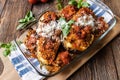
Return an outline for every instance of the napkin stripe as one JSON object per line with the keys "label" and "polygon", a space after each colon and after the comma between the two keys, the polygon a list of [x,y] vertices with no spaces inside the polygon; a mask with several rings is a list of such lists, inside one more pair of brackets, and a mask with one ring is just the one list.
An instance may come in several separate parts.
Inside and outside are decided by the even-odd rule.
{"label": "napkin stripe", "polygon": [[[100,16],[104,17],[104,20],[110,25],[112,21],[110,20],[112,20],[112,16],[109,14],[103,9],[98,6],[97,5],[97,4],[92,3],[94,2],[89,1],[88,2],[90,5],[89,9],[90,7],[91,11],[92,9],[93,11],[97,17],[101,17]],[[109,16],[109,17],[108,18],[108,16]]]}
{"label": "napkin stripe", "polygon": [[[99,6],[97,10],[93,11],[95,14],[101,10],[101,8]],[[96,8],[97,8],[97,7],[96,6]]]}
{"label": "napkin stripe", "polygon": [[[18,47],[16,45],[17,49],[17,50],[11,52],[11,55],[9,57],[10,60],[14,66],[17,71],[19,75],[19,76],[23,78],[25,74],[29,75],[27,74],[31,73],[31,70],[33,74],[37,74],[38,75],[36,71],[34,69],[29,63],[24,56],[20,51]],[[34,63],[32,64],[38,65],[38,61],[34,59],[29,59]],[[32,80],[33,80],[33,79],[32,78]]]}
{"label": "napkin stripe", "polygon": [[104,15],[105,11],[103,9],[97,16],[99,17],[103,15]]}
{"label": "napkin stripe", "polygon": [[22,64],[21,64],[17,66],[16,67],[17,70],[25,66]]}
{"label": "napkin stripe", "polygon": [[89,7],[93,10],[98,6],[94,4],[93,4]]}
{"label": "napkin stripe", "polygon": [[12,63],[15,65],[22,62],[22,61],[26,59],[22,58],[24,57],[20,55],[19,56],[12,59]]}
{"label": "napkin stripe", "polygon": [[[31,69],[27,62],[26,62],[25,58],[22,55],[19,55],[19,56],[12,59],[12,61],[16,68],[16,69],[18,72],[21,78],[25,74],[33,69],[32,68]],[[22,63],[21,65],[17,65],[18,63]],[[26,67],[27,65],[28,67]],[[23,62],[23,63],[22,62]]]}
{"label": "napkin stripe", "polygon": [[24,70],[19,71],[21,77],[25,74],[29,72],[30,71],[32,71],[32,68],[29,66],[23,69]]}
{"label": "napkin stripe", "polygon": [[26,68],[24,69],[19,72],[21,77],[23,76],[21,75],[23,75],[30,71],[28,68]]}
{"label": "napkin stripe", "polygon": [[40,63],[37,61],[33,63],[34,66],[38,66]]}

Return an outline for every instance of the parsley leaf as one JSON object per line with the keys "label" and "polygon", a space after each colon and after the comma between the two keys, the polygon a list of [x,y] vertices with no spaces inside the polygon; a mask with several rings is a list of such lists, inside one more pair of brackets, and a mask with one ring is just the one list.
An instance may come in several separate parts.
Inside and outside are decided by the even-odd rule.
{"label": "parsley leaf", "polygon": [[81,5],[82,3],[82,7],[89,7],[91,5],[86,2],[82,2]]}
{"label": "parsley leaf", "polygon": [[37,20],[33,17],[33,15],[32,11],[29,11],[25,16],[25,18],[21,19],[18,21],[19,23],[18,27],[17,25],[17,30],[25,28],[27,25]]}
{"label": "parsley leaf", "polygon": [[0,43],[0,48],[10,48],[11,44],[12,43],[6,43],[8,44],[4,43]]}
{"label": "parsley leaf", "polygon": [[66,24],[62,29],[63,35],[65,37],[68,35],[70,30],[70,26]]}
{"label": "parsley leaf", "polygon": [[3,52],[3,54],[5,57],[11,53],[9,52],[11,52],[9,48],[7,50],[6,48]]}
{"label": "parsley leaf", "polygon": [[[11,52],[11,51],[16,50],[16,48],[15,44],[14,44],[10,42],[11,43],[0,43],[0,48],[3,48],[4,49],[3,54],[5,57],[9,55]],[[18,42],[18,44],[21,44],[21,42]]]}
{"label": "parsley leaf", "polygon": [[57,0],[57,9],[60,10],[63,8],[63,5],[61,0]]}
{"label": "parsley leaf", "polygon": [[90,6],[89,3],[86,2],[82,0],[77,0],[79,1],[73,0],[69,0],[68,4],[70,4],[76,6],[77,6],[78,9],[82,7],[89,7]]}
{"label": "parsley leaf", "polygon": [[64,37],[65,37],[69,34],[71,26],[74,22],[75,21],[71,20],[67,22],[66,22],[65,18],[61,17],[59,20],[61,24],[60,26],[62,27],[62,32]]}
{"label": "parsley leaf", "polygon": [[75,21],[74,20],[70,20],[69,22],[68,20],[68,25],[72,25]]}
{"label": "parsley leaf", "polygon": [[3,55],[6,57],[9,53],[10,55],[11,49],[10,49],[12,45],[11,43],[0,43],[0,48],[4,48]]}
{"label": "parsley leaf", "polygon": [[77,1],[75,0],[70,0],[68,3],[68,4],[73,5],[77,5]]}

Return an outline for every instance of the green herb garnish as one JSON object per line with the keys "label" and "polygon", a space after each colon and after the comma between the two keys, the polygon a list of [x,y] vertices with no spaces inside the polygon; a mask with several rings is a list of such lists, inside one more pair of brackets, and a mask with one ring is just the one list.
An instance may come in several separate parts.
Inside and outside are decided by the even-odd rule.
{"label": "green herb garnish", "polygon": [[82,2],[81,5],[82,3],[82,7],[89,7],[91,5],[86,2]]}
{"label": "green herb garnish", "polygon": [[14,45],[11,43],[0,43],[0,48],[4,48],[3,54],[5,57],[10,54],[11,51],[14,50],[15,50],[15,45]]}
{"label": "green herb garnish", "polygon": [[57,0],[57,9],[60,10],[63,8],[63,5],[61,0]]}
{"label": "green herb garnish", "polygon": [[17,30],[25,28],[26,26],[32,22],[36,21],[36,20],[33,16],[33,15],[32,11],[30,11],[26,14],[25,18],[21,19],[18,21],[19,23],[18,27],[17,25]]}
{"label": "green herb garnish", "polygon": [[69,0],[68,4],[70,4],[76,6],[77,6],[77,8],[85,7],[89,7],[89,3],[86,2],[82,0],[77,0],[79,1],[73,0]]}
{"label": "green herb garnish", "polygon": [[69,34],[71,26],[74,22],[75,21],[71,20],[67,22],[66,22],[65,18],[62,18],[62,16],[59,20],[61,24],[60,26],[62,27],[62,32],[64,37],[65,37]]}
{"label": "green herb garnish", "polygon": [[[16,50],[16,48],[15,44],[14,44],[10,42],[11,43],[0,43],[0,48],[3,48],[4,49],[3,54],[5,57],[9,55],[11,52],[12,51]],[[19,41],[18,44],[19,44],[23,43]]]}
{"label": "green herb garnish", "polygon": [[72,20],[69,20],[68,23],[69,27],[70,26],[76,21]]}
{"label": "green herb garnish", "polygon": [[67,3],[73,5],[77,5],[77,1],[75,0],[71,0]]}

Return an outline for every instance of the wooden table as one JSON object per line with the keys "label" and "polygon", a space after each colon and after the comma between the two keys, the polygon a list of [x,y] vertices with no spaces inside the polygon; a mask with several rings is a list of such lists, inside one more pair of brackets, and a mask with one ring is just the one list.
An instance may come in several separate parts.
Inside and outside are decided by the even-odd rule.
{"label": "wooden table", "polygon": [[[100,51],[91,59],[77,71],[71,76],[67,79],[70,80],[120,80],[120,35],[119,35],[115,38],[107,45]],[[13,40],[13,34],[15,33],[18,22],[17,22],[20,18],[24,17],[25,14],[30,10],[32,10],[35,15],[40,14],[38,13],[42,12],[45,8],[52,7],[54,3],[55,5],[55,0],[50,0],[52,1],[46,4],[41,4],[41,3],[34,5],[29,4],[27,0],[0,0],[0,42],[8,42],[12,40]],[[120,17],[120,11],[119,6],[120,8],[119,0],[103,0],[103,2],[107,4],[112,10],[116,15]],[[4,63],[4,68],[2,77],[3,76],[5,76],[5,78],[4,80],[12,80],[9,78],[7,78],[8,76],[3,75],[7,72],[5,71],[9,72],[8,74],[12,73],[13,72],[17,73],[16,72],[13,67],[10,63],[8,64],[5,63],[8,59],[9,58],[5,58],[2,56],[0,56],[0,58],[4,59],[3,63]],[[15,75],[10,75],[9,77],[15,77],[15,80],[19,80],[20,79],[18,75],[17,74]],[[12,66],[12,72],[10,72],[8,66]],[[1,63],[0,66],[1,66],[0,68],[3,68],[2,66],[3,66]],[[68,0],[64,0],[65,3]],[[1,69],[0,74],[2,70]],[[1,55],[1,52],[0,54]]]}

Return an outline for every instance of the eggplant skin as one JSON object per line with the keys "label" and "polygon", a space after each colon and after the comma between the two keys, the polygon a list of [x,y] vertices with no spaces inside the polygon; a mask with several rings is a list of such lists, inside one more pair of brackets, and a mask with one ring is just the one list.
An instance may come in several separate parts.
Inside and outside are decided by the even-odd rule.
{"label": "eggplant skin", "polygon": [[[94,34],[92,33],[93,29],[93,27],[89,25],[79,25],[73,24],[71,27],[69,34],[65,37],[63,43],[64,47],[68,50],[75,50],[76,52],[76,50],[80,51],[84,51],[85,50],[91,45],[94,40]],[[75,21],[76,22],[78,22],[78,20],[81,16],[84,20],[83,16],[88,15],[85,17],[88,17],[90,14],[93,18],[97,19],[96,18],[92,10],[88,8],[83,8],[79,9],[76,13],[76,14],[73,15],[71,19]],[[85,19],[87,20],[87,18]]]}

